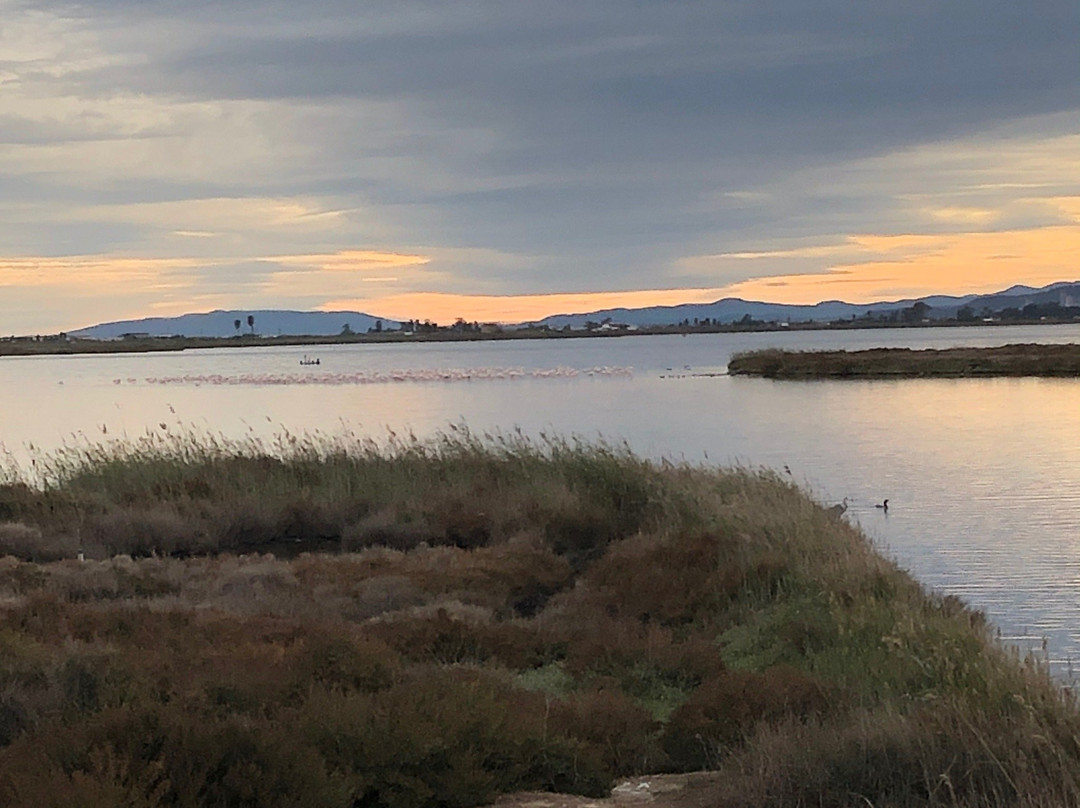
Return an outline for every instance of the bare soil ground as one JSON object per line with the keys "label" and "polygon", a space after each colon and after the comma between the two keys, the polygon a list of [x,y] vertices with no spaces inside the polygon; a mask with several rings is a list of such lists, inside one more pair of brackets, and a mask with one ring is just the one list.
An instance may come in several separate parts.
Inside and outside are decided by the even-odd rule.
{"label": "bare soil ground", "polygon": [[621,781],[613,789],[610,797],[603,799],[590,798],[573,795],[536,792],[524,792],[502,796],[493,804],[497,808],[622,808],[626,806],[651,806],[655,808],[704,808],[714,804],[715,786],[719,774],[714,772],[696,772],[685,774],[668,774],[637,777]]}

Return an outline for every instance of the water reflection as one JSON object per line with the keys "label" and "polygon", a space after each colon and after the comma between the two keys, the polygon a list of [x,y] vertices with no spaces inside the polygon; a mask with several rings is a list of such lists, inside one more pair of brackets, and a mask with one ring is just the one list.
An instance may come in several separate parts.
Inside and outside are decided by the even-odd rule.
{"label": "water reflection", "polygon": [[[180,354],[0,359],[0,439],[20,460],[29,457],[29,444],[48,449],[70,439],[97,441],[167,428],[268,438],[284,430],[385,437],[387,430],[424,436],[462,421],[478,432],[513,429],[625,439],[639,452],[699,462],[786,467],[823,502],[850,501],[846,518],[860,524],[881,548],[936,590],[960,595],[989,615],[1009,638],[1038,648],[1043,640],[1059,673],[1080,655],[1080,412],[1080,381],[1026,379],[928,380],[788,383],[704,375],[722,372],[732,351],[768,346],[832,347],[988,345],[1033,341],[1080,342],[1080,327],[789,333],[393,346],[336,346],[319,349],[319,374],[362,374],[369,378],[404,370],[417,378],[410,384],[277,385],[147,384],[145,378],[296,374],[307,347],[184,352]],[[521,368],[518,379],[478,378],[449,384],[424,378],[456,368]],[[551,373],[559,367],[580,371],[598,367],[633,368],[632,374]],[[873,506],[889,498],[888,514]]]}
{"label": "water reflection", "polygon": [[[987,380],[854,383],[846,392],[846,429],[825,428],[833,449],[818,456],[831,460],[832,468],[815,476],[851,495],[857,505],[849,513],[923,581],[942,591],[959,594],[983,609],[1012,637],[1048,638],[1055,666],[1063,669],[1079,650],[1077,569],[1080,559],[1080,407],[1080,382],[1069,380]],[[870,504],[889,496],[890,514],[875,513]]]}

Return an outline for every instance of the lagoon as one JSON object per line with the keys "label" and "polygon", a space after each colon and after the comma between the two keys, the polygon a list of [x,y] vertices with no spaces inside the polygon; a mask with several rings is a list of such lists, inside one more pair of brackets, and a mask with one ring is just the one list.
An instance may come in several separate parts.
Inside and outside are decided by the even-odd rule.
{"label": "lagoon", "polygon": [[[218,349],[176,353],[22,357],[0,359],[0,437],[12,462],[29,469],[35,456],[71,442],[105,442],[157,431],[191,430],[234,437],[272,438],[285,433],[353,433],[380,439],[411,432],[421,437],[455,426],[484,431],[573,434],[625,442],[642,454],[698,463],[768,466],[804,485],[823,503],[850,501],[845,518],[860,524],[879,547],[934,590],[957,595],[988,614],[1006,640],[1045,655],[1057,673],[1069,679],[1073,659],[1080,668],[1080,379],[966,379],[779,382],[722,375],[732,352],[770,347],[802,349],[985,346],[1022,342],[1080,342],[1080,325],[652,336],[570,340]],[[319,366],[300,365],[305,355],[319,357]],[[888,497],[889,513],[873,507]]]}

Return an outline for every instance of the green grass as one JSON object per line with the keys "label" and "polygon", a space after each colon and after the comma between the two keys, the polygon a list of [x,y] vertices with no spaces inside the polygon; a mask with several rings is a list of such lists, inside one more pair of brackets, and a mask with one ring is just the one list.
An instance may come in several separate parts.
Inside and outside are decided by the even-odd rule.
{"label": "green grass", "polygon": [[33,482],[9,467],[0,493],[0,673],[0,805],[474,806],[515,790],[558,790],[602,796],[618,776],[715,768],[707,798],[715,805],[1067,805],[1080,803],[1080,719],[1071,700],[1040,670],[998,647],[983,620],[955,599],[931,596],[870,546],[866,537],[771,472],[645,462],[623,446],[505,435],[476,436],[460,428],[430,441],[392,438],[388,443],[285,435],[268,445],[181,434],[108,447],[83,446],[38,459]]}

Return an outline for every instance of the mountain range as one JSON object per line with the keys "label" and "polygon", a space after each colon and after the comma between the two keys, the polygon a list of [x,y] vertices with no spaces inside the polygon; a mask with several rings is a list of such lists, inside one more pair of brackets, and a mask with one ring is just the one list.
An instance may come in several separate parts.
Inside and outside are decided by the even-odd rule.
{"label": "mountain range", "polygon": [[865,304],[855,304],[832,300],[810,305],[789,305],[728,298],[705,304],[689,304],[631,309],[618,308],[575,314],[553,315],[533,324],[557,328],[584,328],[587,322],[602,322],[609,317],[611,322],[642,327],[670,325],[690,321],[707,319],[722,324],[734,323],[748,316],[752,319],[767,322],[824,322],[863,317],[869,314],[887,314],[909,308],[920,302],[930,307],[926,314],[929,319],[952,319],[965,305],[977,315],[985,310],[996,311],[1011,307],[1022,308],[1030,303],[1041,304],[1056,303],[1063,306],[1080,306],[1080,281],[1056,283],[1040,288],[1017,285],[1003,291],[985,295],[948,296],[940,295]]}
{"label": "mountain range", "polygon": [[[216,310],[206,313],[192,313],[174,317],[161,317],[111,322],[96,325],[70,332],[70,336],[97,339],[114,339],[133,334],[161,337],[177,336],[194,337],[226,337],[251,333],[274,336],[295,336],[302,335],[325,336],[339,335],[346,329],[356,333],[365,333],[370,329],[380,328],[395,329],[401,325],[397,322],[362,313],[349,311],[309,312],[282,310]],[[248,316],[253,318],[253,326],[248,326]]]}
{"label": "mountain range", "polygon": [[[639,327],[660,326],[707,320],[720,324],[734,323],[746,317],[763,322],[826,322],[899,312],[921,302],[929,307],[925,316],[930,319],[952,319],[965,306],[976,315],[1034,304],[1043,305],[1080,306],[1080,281],[1054,283],[1040,288],[1018,285],[993,294],[956,296],[939,295],[867,304],[826,301],[813,305],[792,305],[728,298],[705,304],[606,309],[588,312],[556,315],[510,327],[543,326],[555,329],[584,329],[587,323],[601,323],[605,321]],[[224,337],[250,333],[273,336],[332,336],[347,331],[364,333],[371,329],[398,329],[399,321],[353,311],[311,312],[280,310],[219,310],[211,312],[103,323],[71,332],[71,336],[99,339],[115,339],[129,333],[153,336]],[[248,316],[253,317],[253,326],[248,325]]]}

